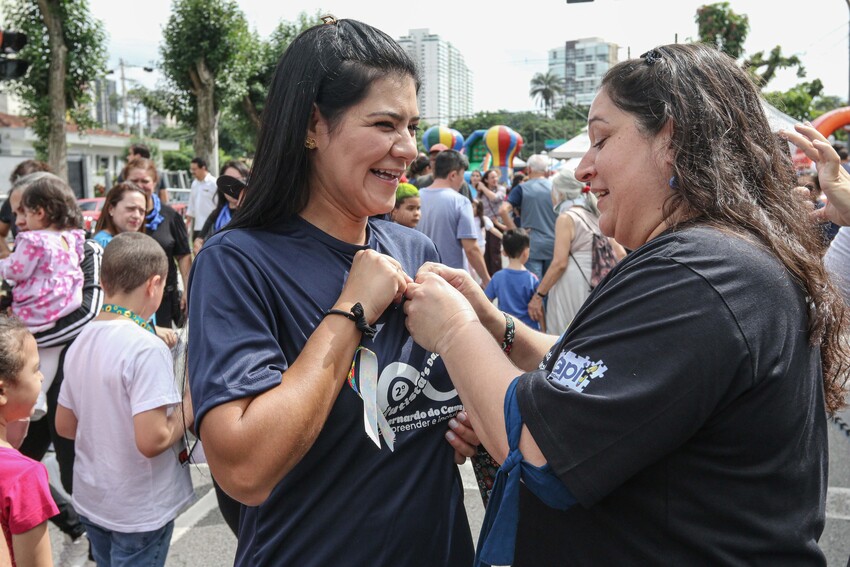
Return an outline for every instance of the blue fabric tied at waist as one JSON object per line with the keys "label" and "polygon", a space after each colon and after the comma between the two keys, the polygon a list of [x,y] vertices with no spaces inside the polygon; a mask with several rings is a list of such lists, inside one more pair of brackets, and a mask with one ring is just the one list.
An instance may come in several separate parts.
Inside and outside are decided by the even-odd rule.
{"label": "blue fabric tied at waist", "polygon": [[552,470],[550,466],[537,467],[525,461],[519,449],[519,444],[523,423],[516,392],[519,376],[511,384],[506,393],[504,410],[509,450],[507,457],[497,472],[481,530],[474,563],[475,567],[509,565],[513,563],[519,514],[520,481],[524,482],[527,488],[546,505],[555,509],[566,510],[578,501]]}

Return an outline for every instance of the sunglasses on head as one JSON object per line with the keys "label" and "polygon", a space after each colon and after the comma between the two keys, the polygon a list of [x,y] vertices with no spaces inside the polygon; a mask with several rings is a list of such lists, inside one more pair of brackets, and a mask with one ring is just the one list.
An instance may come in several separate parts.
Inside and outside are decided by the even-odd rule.
{"label": "sunglasses on head", "polygon": [[227,175],[222,175],[216,180],[217,187],[224,193],[234,199],[239,199],[241,193],[247,186],[245,180]]}

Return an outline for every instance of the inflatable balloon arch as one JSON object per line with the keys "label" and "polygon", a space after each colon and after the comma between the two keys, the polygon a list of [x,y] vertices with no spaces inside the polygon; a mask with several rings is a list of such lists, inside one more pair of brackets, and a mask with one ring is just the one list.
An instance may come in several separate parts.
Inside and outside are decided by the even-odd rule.
{"label": "inflatable balloon arch", "polygon": [[[830,111],[818,117],[812,121],[812,126],[827,138],[837,130],[850,124],[850,105]],[[793,161],[796,168],[799,169],[811,168],[813,164],[805,155],[802,150],[796,149],[793,155]]]}
{"label": "inflatable balloon arch", "polygon": [[440,143],[450,148],[464,153],[469,161],[469,171],[478,170],[484,171],[495,168],[500,171],[502,184],[508,184],[513,165],[514,158],[518,156],[523,144],[523,138],[512,129],[503,125],[497,125],[487,129],[480,129],[475,131],[465,140],[462,134],[456,130],[442,126],[434,126],[426,130],[422,137],[422,143],[427,152],[436,144]]}

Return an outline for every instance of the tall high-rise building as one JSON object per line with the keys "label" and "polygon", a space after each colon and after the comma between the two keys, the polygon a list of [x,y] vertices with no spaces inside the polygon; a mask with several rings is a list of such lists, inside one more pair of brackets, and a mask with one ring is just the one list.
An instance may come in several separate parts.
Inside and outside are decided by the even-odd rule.
{"label": "tall high-rise building", "polygon": [[93,92],[94,103],[92,107],[92,117],[99,123],[102,128],[117,127],[118,121],[118,108],[120,104],[115,81],[110,79],[102,78],[94,80],[94,94]]}
{"label": "tall high-rise building", "polygon": [[452,44],[435,34],[430,34],[428,29],[411,29],[408,34],[398,39],[399,43],[416,63],[422,83],[418,97],[420,115],[424,121],[432,125],[447,125],[453,120],[473,114],[473,98],[472,73],[465,64],[463,56]]}
{"label": "tall high-rise building", "polygon": [[548,61],[549,71],[564,80],[564,96],[556,97],[555,108],[559,108],[566,103],[587,106],[591,103],[601,83],[602,78],[609,68],[618,62],[617,54],[618,46],[613,43],[606,42],[600,38],[585,38],[576,40],[567,41],[563,46],[549,50]]}

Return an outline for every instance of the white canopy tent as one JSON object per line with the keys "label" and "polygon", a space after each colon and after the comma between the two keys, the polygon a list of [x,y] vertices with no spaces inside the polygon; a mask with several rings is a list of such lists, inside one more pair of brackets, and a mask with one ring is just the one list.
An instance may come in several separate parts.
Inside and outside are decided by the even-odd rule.
{"label": "white canopy tent", "polygon": [[[586,127],[581,132],[581,133],[560,146],[551,151],[548,155],[553,158],[563,159],[580,158],[590,149],[590,141]],[[771,128],[774,132],[783,129],[793,129],[794,124],[799,122],[763,100],[762,104]],[[795,149],[792,145],[792,151]]]}

